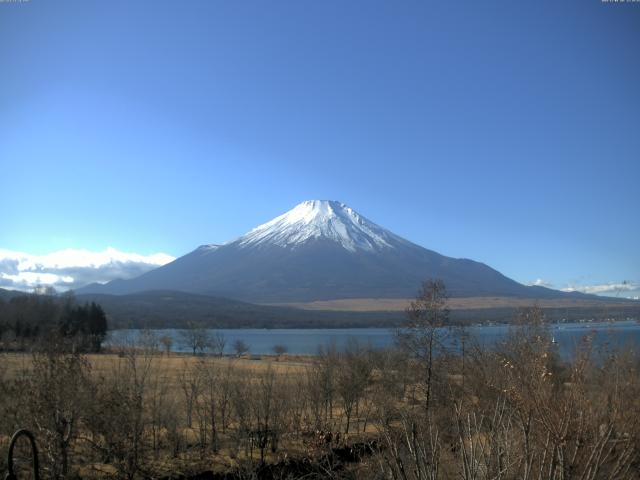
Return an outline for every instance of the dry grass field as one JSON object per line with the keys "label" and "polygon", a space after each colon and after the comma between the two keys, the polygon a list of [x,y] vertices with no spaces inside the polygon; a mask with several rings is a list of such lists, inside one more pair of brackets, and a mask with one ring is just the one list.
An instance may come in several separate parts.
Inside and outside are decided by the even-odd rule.
{"label": "dry grass field", "polygon": [[[358,298],[354,299],[346,299],[293,303],[281,303],[272,305],[286,306],[309,310],[372,312],[384,311],[391,312],[401,312],[406,310],[413,299],[381,298]],[[502,297],[467,297],[465,298],[448,298],[448,307],[452,310],[476,310],[502,308],[524,308],[532,305],[532,299],[528,298]],[[568,299],[542,299],[535,302],[540,308],[599,308],[629,306],[629,302],[612,299]]]}
{"label": "dry grass field", "polygon": [[[295,356],[285,355],[281,357],[265,355],[257,359],[245,357],[238,358],[229,356],[221,358],[208,356],[206,360],[213,368],[227,368],[231,366],[241,371],[253,373],[265,373],[270,369],[277,374],[290,376],[303,374],[311,363],[311,358],[306,356]],[[203,362],[203,356],[192,355],[172,352],[169,356],[163,353],[154,353],[151,362],[153,374],[160,374],[169,381],[176,382],[181,372],[186,368],[192,368],[199,362]],[[32,355],[27,353],[0,353],[0,357],[5,378],[12,379],[26,371],[32,366]],[[85,357],[94,373],[104,375],[114,372],[122,362],[123,358],[120,354],[112,352],[97,354],[87,354]]]}

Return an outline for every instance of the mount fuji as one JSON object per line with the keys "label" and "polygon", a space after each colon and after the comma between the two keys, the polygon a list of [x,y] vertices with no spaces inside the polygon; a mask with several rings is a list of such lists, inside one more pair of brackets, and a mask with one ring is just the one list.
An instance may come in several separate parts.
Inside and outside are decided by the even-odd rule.
{"label": "mount fuji", "polygon": [[81,289],[77,293],[127,294],[152,290],[176,290],[192,293],[221,296],[257,303],[279,303],[360,298],[408,298],[414,296],[422,281],[428,278],[442,278],[451,297],[487,297],[562,298],[569,294],[540,287],[524,286],[482,263],[467,259],[450,258],[417,245],[377,225],[346,205],[335,201],[313,200],[303,202],[284,214],[255,228],[237,239],[222,245],[204,245],[166,265],[129,280],[115,280],[103,285],[93,284]]}

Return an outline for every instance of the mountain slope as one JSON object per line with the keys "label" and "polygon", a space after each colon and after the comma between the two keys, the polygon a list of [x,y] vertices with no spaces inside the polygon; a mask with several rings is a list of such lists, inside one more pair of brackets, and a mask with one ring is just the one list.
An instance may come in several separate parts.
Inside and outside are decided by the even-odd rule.
{"label": "mountain slope", "polygon": [[25,295],[25,293],[23,292],[11,290],[4,289],[0,288],[0,298],[4,301],[8,301],[16,296]]}
{"label": "mountain slope", "polygon": [[304,202],[288,212],[256,228],[234,241],[223,245],[206,245],[164,266],[131,280],[117,280],[105,285],[94,285],[86,287],[78,292],[122,294],[152,290],[174,290],[227,297],[254,302],[291,302],[368,297],[405,298],[414,296],[421,282],[430,277],[443,279],[451,296],[515,296],[535,298],[555,298],[567,294],[539,287],[525,287],[484,264],[470,260],[450,258],[414,244],[377,225],[342,203],[316,200]]}

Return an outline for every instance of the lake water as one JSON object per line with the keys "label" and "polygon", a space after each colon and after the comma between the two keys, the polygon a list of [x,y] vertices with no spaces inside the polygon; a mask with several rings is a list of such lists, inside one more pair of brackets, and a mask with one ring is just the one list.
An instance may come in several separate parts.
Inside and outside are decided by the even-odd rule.
{"label": "lake water", "polygon": [[[224,335],[226,342],[225,353],[233,354],[233,342],[239,339],[248,344],[251,354],[272,354],[275,345],[284,345],[290,354],[312,355],[317,353],[320,346],[335,345],[338,350],[343,349],[351,339],[355,339],[362,345],[378,348],[391,347],[395,341],[395,330],[382,328],[356,328],[352,329],[222,329],[216,330]],[[550,332],[557,344],[562,356],[569,358],[583,337],[590,334],[594,335],[594,346],[599,347],[607,346],[616,347],[640,347],[640,323],[632,320],[618,322],[601,322],[553,324],[549,326]],[[509,332],[509,325],[496,325],[494,326],[477,326],[467,327],[466,332],[477,343],[486,347],[492,346]],[[174,329],[150,330],[154,337],[169,336],[173,339],[172,352],[190,352],[189,347],[184,344],[180,330]],[[111,345],[139,340],[142,330],[115,330],[110,333],[108,341]],[[457,348],[454,342],[450,348]]]}

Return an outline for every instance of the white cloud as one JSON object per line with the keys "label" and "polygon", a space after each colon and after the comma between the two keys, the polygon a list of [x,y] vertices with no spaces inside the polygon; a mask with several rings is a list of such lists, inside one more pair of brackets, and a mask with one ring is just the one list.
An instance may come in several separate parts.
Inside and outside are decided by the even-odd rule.
{"label": "white cloud", "polygon": [[553,284],[550,282],[539,278],[534,281],[529,283],[530,286],[540,286],[548,288],[553,288]]}
{"label": "white cloud", "polygon": [[617,295],[623,292],[630,292],[640,290],[640,285],[634,282],[625,281],[623,282],[611,282],[602,284],[588,285],[574,285],[561,289],[566,292],[580,292],[589,294],[604,295]]}
{"label": "white cloud", "polygon": [[573,283],[568,285],[564,288],[554,286],[553,282],[538,277],[536,280],[526,283],[531,286],[539,286],[554,289],[558,289],[565,292],[579,292],[589,294],[624,298],[637,300],[640,296],[640,283],[632,281],[614,282],[610,282],[597,284],[585,285],[578,283]]}
{"label": "white cloud", "polygon": [[117,278],[127,279],[137,276],[174,260],[172,256],[161,253],[146,256],[134,253],[125,253],[110,247],[101,252],[93,252],[86,250],[67,249],[44,255],[33,255],[21,252],[0,249],[0,287],[22,290],[29,290],[38,285],[49,286],[62,290],[78,288],[93,282],[104,283]]}

